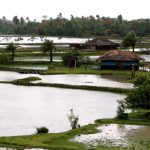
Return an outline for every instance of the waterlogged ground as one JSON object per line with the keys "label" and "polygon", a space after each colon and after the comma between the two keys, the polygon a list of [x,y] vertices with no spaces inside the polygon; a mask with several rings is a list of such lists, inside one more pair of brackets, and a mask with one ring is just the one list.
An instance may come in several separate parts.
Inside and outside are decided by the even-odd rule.
{"label": "waterlogged ground", "polygon": [[39,36],[35,37],[19,37],[22,39],[18,39],[18,37],[16,36],[11,37],[5,36],[7,37],[0,37],[0,43],[12,43],[10,42],[22,44],[26,43],[26,44],[30,43],[28,44],[33,43],[33,44],[36,43],[41,43],[46,40],[51,40],[55,43],[84,43],[89,39],[87,38],[69,38],[65,37],[67,38],[63,37],[62,38],[56,37],[37,37]]}
{"label": "waterlogged ground", "polygon": [[79,115],[79,124],[84,125],[91,123],[95,120],[101,118],[111,118],[116,115],[117,105],[118,105],[117,100],[125,97],[125,95],[109,93],[105,92],[87,91],[81,90],[63,89],[46,87],[37,87],[19,86],[8,84],[0,84],[0,136],[25,135],[30,134],[34,134],[36,127],[46,126],[50,132],[60,132],[65,131],[70,129],[69,121],[68,120],[67,115],[72,107],[75,114]]}
{"label": "waterlogged ground", "polygon": [[[71,141],[78,142],[88,145],[86,146],[96,146],[101,145],[113,147],[111,146],[118,146],[129,147],[133,145],[137,145],[140,150],[140,147],[143,149],[144,146],[141,144],[148,142],[150,142],[150,127],[148,126],[130,125],[123,125],[113,124],[109,124],[107,125],[103,125],[98,127],[99,133],[93,134],[83,135],[77,136]],[[148,148],[144,149],[146,150]]]}
{"label": "waterlogged ground", "polygon": [[[48,57],[43,56],[45,57],[15,57],[15,61],[50,61],[50,58]],[[53,57],[53,61],[56,62],[61,62],[62,61],[61,57]]]}
{"label": "waterlogged ground", "polygon": [[133,86],[133,84],[129,83],[124,83],[107,78],[109,77],[105,78],[104,76],[98,75],[89,75],[79,74],[81,75],[76,74],[72,74],[54,75],[49,75],[27,74],[20,74],[16,72],[2,71],[0,71],[0,81],[11,81],[16,79],[20,79],[31,76],[35,76],[40,78],[41,80],[34,82],[36,83],[40,82],[47,83],[57,83],[62,84],[79,85],[97,86],[114,87],[123,88],[127,89],[131,89]]}

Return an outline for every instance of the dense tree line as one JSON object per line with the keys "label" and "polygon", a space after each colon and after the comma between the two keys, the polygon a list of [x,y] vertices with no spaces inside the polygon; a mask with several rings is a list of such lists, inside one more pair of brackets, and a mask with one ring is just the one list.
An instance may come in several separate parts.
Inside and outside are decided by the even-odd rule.
{"label": "dense tree line", "polygon": [[150,34],[150,19],[140,19],[128,21],[126,20],[120,15],[117,18],[101,17],[99,15],[86,17],[82,16],[83,17],[75,17],[71,15],[70,19],[64,18],[61,13],[55,18],[48,18],[47,16],[43,16],[43,18],[40,23],[35,20],[31,21],[29,17],[25,18],[21,17],[20,19],[16,16],[11,20],[6,19],[6,17],[2,17],[0,20],[0,34],[34,34],[38,35],[61,36],[68,36],[81,37],[102,36],[123,36],[127,34],[128,32],[133,31],[139,36],[149,36]]}

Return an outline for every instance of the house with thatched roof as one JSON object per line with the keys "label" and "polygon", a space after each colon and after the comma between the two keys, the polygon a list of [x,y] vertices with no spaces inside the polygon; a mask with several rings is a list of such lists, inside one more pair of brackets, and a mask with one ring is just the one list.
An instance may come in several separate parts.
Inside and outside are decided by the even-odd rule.
{"label": "house with thatched roof", "polygon": [[145,60],[143,59],[133,52],[126,50],[113,50],[106,53],[106,54],[101,57],[100,58],[101,65],[101,69],[132,69],[133,65],[134,66],[136,71],[137,70],[139,69],[139,61],[141,60]]}
{"label": "house with thatched roof", "polygon": [[70,44],[70,48],[81,49],[79,50],[84,49],[99,50],[110,50],[117,49],[118,46],[119,48],[119,44],[113,42],[107,39],[103,38],[97,38],[90,40],[85,43],[72,43]]}
{"label": "house with thatched roof", "polygon": [[89,41],[85,43],[85,46],[91,49],[98,50],[112,50],[117,49],[118,46],[119,48],[119,44],[113,42],[107,39],[103,38],[96,38],[92,40],[89,40]]}

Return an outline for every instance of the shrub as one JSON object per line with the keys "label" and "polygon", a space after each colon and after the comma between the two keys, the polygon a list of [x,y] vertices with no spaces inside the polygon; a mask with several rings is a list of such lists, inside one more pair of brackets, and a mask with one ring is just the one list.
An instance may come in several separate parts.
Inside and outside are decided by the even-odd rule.
{"label": "shrub", "polygon": [[70,113],[71,114],[67,115],[72,129],[75,129],[80,127],[79,123],[78,125],[79,117],[75,115],[74,116],[73,109],[70,109]]}
{"label": "shrub", "polygon": [[119,100],[121,101],[118,101],[119,105],[117,110],[117,114],[116,119],[121,120],[127,120],[128,119],[128,115],[129,114],[125,113],[125,105],[123,100]]}
{"label": "shrub", "polygon": [[8,55],[4,53],[3,52],[0,56],[0,63],[2,64],[6,64],[10,62],[11,62],[11,61]]}
{"label": "shrub", "polygon": [[74,57],[76,60],[77,61],[76,66],[80,66],[81,64],[82,58],[79,52],[77,51],[72,51],[74,52],[65,53],[62,57],[63,63],[66,67],[68,64],[68,60],[70,57]]}
{"label": "shrub", "polygon": [[39,127],[41,128],[36,128],[37,132],[35,133],[39,134],[44,133],[48,133],[50,131],[45,127]]}

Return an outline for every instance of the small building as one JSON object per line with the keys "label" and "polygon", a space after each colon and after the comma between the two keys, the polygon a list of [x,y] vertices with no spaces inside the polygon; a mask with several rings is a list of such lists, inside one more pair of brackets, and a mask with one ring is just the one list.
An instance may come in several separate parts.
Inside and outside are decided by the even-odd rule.
{"label": "small building", "polygon": [[117,49],[118,46],[119,48],[119,44],[113,42],[107,39],[101,38],[96,38],[92,40],[89,40],[89,41],[85,43],[85,46],[89,48],[89,49],[98,50],[112,50]]}
{"label": "small building", "polygon": [[70,44],[70,48],[79,49],[79,50],[84,49],[99,50],[110,50],[117,49],[118,46],[119,48],[119,44],[113,42],[107,39],[101,38],[95,38],[95,39],[87,41],[86,43],[72,43]]}
{"label": "small building", "polygon": [[78,57],[74,56],[69,56],[71,57],[68,57],[66,61],[67,61],[67,67],[69,68],[73,68],[77,66]]}
{"label": "small building", "polygon": [[113,50],[111,51],[110,51],[101,57],[100,58],[101,63],[100,66],[101,64],[101,69],[120,69],[118,70],[125,69],[132,69],[133,65],[134,66],[136,71],[137,70],[139,69],[139,61],[141,60],[145,60],[143,59],[133,52],[126,50]]}

